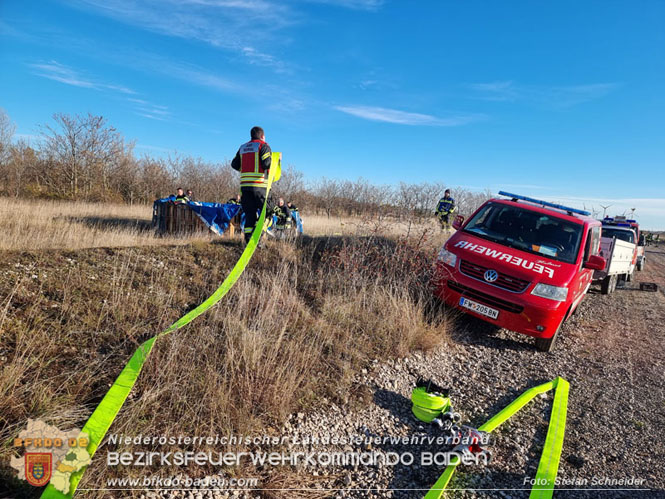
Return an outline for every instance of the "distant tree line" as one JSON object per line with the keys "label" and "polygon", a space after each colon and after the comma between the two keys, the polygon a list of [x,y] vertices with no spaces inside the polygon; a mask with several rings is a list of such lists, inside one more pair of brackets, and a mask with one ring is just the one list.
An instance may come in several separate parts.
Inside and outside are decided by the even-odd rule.
{"label": "distant tree line", "polygon": [[[41,125],[37,146],[22,138],[14,140],[15,127],[6,113],[0,109],[0,195],[6,196],[80,201],[150,204],[156,199],[168,196],[178,187],[192,190],[199,201],[224,202],[238,191],[238,173],[231,168],[229,163],[211,163],[195,157],[174,154],[165,159],[135,154],[133,142],[129,142],[101,116],[54,114],[52,123]],[[355,181],[323,178],[313,182],[305,182],[303,173],[291,165],[283,169],[281,180],[273,188],[274,194],[293,201],[309,213],[325,214],[329,217],[362,215],[379,218],[387,216],[417,221],[430,217],[446,186],[442,183],[375,185],[361,178]],[[490,197],[490,192],[476,193],[453,187],[453,193],[462,214],[468,215],[482,202]]]}

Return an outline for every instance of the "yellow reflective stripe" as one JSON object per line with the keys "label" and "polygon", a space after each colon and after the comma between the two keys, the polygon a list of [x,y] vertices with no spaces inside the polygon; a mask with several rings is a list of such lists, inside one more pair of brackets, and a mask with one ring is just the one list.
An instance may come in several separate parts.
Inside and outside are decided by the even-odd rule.
{"label": "yellow reflective stripe", "polygon": [[[530,499],[551,498],[556,480],[563,445],[569,389],[569,382],[558,376],[555,380],[530,388],[524,392],[503,409],[478,428],[478,430],[490,433],[515,414],[538,395],[554,389],[555,393],[548,429],[535,480],[536,484],[532,488]],[[437,499],[441,498],[456,468],[461,462],[458,456],[453,456],[443,473],[434,485],[426,495],[424,499]]]}
{"label": "yellow reflective stripe", "polygon": [[250,178],[248,177],[255,178],[263,178],[265,175],[262,173],[242,173],[241,176],[241,178]]}
{"label": "yellow reflective stripe", "polygon": [[261,158],[261,160],[265,160],[267,158],[271,156],[271,153],[269,152],[265,153]]}
{"label": "yellow reflective stripe", "polygon": [[255,154],[254,152],[255,160],[255,172],[256,174],[259,170],[259,155],[258,150]]}

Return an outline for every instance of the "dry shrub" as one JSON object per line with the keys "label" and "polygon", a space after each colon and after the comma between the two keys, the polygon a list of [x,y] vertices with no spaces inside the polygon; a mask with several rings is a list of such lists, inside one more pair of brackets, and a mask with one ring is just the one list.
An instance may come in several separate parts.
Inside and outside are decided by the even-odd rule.
{"label": "dry shrub", "polygon": [[[191,324],[159,341],[110,432],[131,435],[219,435],[275,432],[287,414],[331,399],[344,404],[352,387],[353,375],[373,360],[405,355],[414,349],[428,349],[446,337],[443,323],[426,312],[433,301],[427,285],[432,257],[423,240],[398,240],[382,237],[304,240],[297,247],[272,241],[257,253],[246,272],[220,304]],[[4,368],[0,377],[0,439],[14,438],[29,418],[41,418],[64,429],[83,424],[140,342],[161,330],[207,297],[221,282],[240,255],[241,247],[236,243],[198,244],[188,246],[70,252],[8,254],[0,266],[3,275],[0,353]],[[111,476],[145,476],[147,469],[109,467],[97,457],[81,486],[99,488]],[[225,450],[195,445],[182,447],[160,446],[153,450]],[[183,470],[192,475],[202,475],[216,470],[194,467]],[[0,478],[10,480],[13,471],[3,467]],[[11,448],[1,449],[2,462],[7,463]],[[119,445],[116,450],[138,450]]]}

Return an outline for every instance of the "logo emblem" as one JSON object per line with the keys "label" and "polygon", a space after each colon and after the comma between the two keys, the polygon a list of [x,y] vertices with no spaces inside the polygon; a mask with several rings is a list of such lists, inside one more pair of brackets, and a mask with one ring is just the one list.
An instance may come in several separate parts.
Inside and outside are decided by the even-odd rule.
{"label": "logo emblem", "polygon": [[489,283],[491,283],[495,282],[498,278],[498,273],[494,270],[487,270],[484,274],[484,280]]}
{"label": "logo emblem", "polygon": [[52,453],[25,453],[25,473],[26,479],[31,485],[39,487],[46,485],[50,481],[52,470]]}

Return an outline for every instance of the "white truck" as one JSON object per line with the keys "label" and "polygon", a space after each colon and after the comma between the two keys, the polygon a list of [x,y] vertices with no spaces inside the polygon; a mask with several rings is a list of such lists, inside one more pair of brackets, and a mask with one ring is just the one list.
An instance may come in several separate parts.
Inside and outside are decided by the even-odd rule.
{"label": "white truck", "polygon": [[634,230],[628,227],[604,226],[603,225],[601,235],[599,255],[606,259],[606,265],[604,270],[600,271],[598,270],[594,271],[594,281],[600,282],[602,295],[611,293],[615,290],[619,280],[626,281],[630,281],[635,270],[636,256],[636,238]]}

